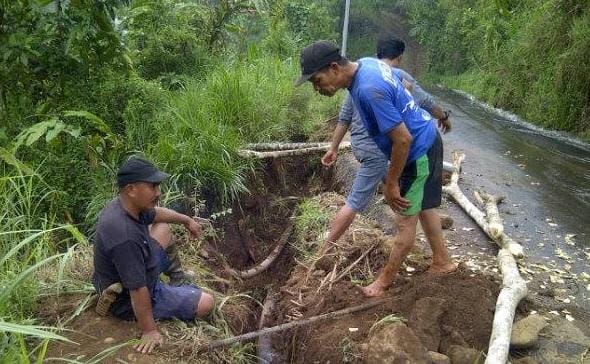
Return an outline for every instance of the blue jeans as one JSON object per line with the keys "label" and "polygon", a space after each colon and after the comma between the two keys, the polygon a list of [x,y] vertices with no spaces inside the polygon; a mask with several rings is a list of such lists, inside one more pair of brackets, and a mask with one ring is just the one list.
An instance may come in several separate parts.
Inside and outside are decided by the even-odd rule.
{"label": "blue jeans", "polygon": [[364,211],[375,194],[378,186],[384,179],[386,175],[389,161],[385,154],[352,149],[355,157],[361,164],[356,175],[350,192],[347,198],[347,205],[357,213]]}

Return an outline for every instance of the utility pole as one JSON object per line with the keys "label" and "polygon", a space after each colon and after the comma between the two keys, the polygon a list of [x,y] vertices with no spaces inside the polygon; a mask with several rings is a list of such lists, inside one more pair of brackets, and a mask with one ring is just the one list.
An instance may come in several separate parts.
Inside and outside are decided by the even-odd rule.
{"label": "utility pole", "polygon": [[346,0],[345,7],[345,15],[343,24],[342,39],[341,54],[342,56],[346,56],[347,46],[348,32],[349,18],[350,4],[350,0]]}

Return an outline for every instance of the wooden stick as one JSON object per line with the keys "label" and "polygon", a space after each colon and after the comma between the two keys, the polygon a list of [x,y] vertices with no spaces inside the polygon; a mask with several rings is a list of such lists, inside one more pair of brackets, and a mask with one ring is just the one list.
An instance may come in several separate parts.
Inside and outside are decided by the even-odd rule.
{"label": "wooden stick", "polygon": [[511,252],[506,249],[501,249],[498,254],[498,261],[503,278],[502,289],[497,300],[491,336],[486,359],[484,364],[503,364],[507,362],[513,322],[516,308],[521,299],[525,297],[528,291],[526,283],[521,277],[515,260]]}
{"label": "wooden stick", "polygon": [[362,254],[356,261],[351,264],[338,275],[335,279],[330,282],[332,283],[339,281],[342,277],[343,277],[355,266],[366,256],[379,244],[377,243],[373,245]]}
{"label": "wooden stick", "polygon": [[229,345],[234,343],[252,339],[259,337],[261,335],[282,331],[296,327],[302,326],[348,314],[369,309],[387,302],[391,300],[391,298],[387,298],[385,299],[377,300],[360,305],[332,312],[300,320],[290,322],[248,333],[220,340],[213,341],[204,349],[211,350],[218,347]]}
{"label": "wooden stick", "polygon": [[480,227],[486,234],[502,248],[508,249],[515,257],[520,258],[524,256],[523,247],[507,236],[503,232],[497,240],[490,234],[488,222],[486,220],[485,214],[476,207],[462,192],[458,185],[459,172],[461,168],[461,164],[465,157],[465,153],[454,151],[453,154],[453,163],[455,170],[451,177],[451,181],[448,186],[443,186],[443,191],[452,197],[464,210]]}
{"label": "wooden stick", "polygon": [[295,212],[293,212],[288,224],[280,238],[276,246],[267,257],[267,258],[257,265],[247,270],[243,271],[239,271],[230,268],[229,270],[232,275],[242,278],[250,278],[268,269],[280,254],[282,250],[286,244],[288,239],[292,232],[295,220]]}

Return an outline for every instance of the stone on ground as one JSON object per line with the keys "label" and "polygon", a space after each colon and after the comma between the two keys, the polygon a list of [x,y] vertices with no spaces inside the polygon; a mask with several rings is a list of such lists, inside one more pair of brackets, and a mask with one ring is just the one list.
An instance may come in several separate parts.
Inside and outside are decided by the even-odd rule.
{"label": "stone on ground", "polygon": [[433,364],[451,364],[450,358],[443,354],[437,352],[429,351],[428,354],[430,358],[430,363]]}
{"label": "stone on ground", "polygon": [[529,356],[528,356],[514,360],[511,361],[512,364],[538,364],[538,361],[537,361],[533,358]]}
{"label": "stone on ground", "polygon": [[512,329],[511,339],[510,343],[512,348],[523,349],[535,346],[538,341],[540,331],[547,326],[546,319],[540,315],[529,315],[529,316],[515,323]]}
{"label": "stone on ground", "polygon": [[441,333],[440,320],[444,312],[444,308],[445,300],[436,298],[426,297],[417,301],[408,321],[408,325],[413,331],[427,349],[434,352],[438,352],[441,338]]}
{"label": "stone on ground", "polygon": [[406,364],[430,364],[430,358],[426,349],[412,330],[403,323],[397,322],[384,327],[371,337],[365,357],[364,362],[368,364],[393,363]]}
{"label": "stone on ground", "polygon": [[451,345],[447,354],[453,364],[479,364],[483,362],[484,357],[481,352],[475,349],[470,348],[456,345]]}

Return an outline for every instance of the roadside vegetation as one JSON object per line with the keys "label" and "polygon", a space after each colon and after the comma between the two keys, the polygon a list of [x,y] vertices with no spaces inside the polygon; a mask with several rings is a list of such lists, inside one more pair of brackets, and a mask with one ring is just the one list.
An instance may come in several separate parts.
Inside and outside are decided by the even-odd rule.
{"label": "roadside vegetation", "polygon": [[[338,1],[238,0],[123,0],[89,1],[34,0],[2,1],[0,8],[0,188],[0,362],[42,362],[49,340],[62,339],[58,327],[45,327],[37,318],[39,298],[69,290],[91,292],[90,282],[70,282],[64,269],[71,264],[73,247],[87,247],[98,212],[117,192],[113,183],[117,168],[126,157],[136,154],[147,156],[175,176],[166,187],[170,202],[184,194],[200,201],[207,198],[211,212],[223,211],[239,193],[246,191],[245,176],[257,166],[238,157],[236,152],[243,144],[260,141],[306,141],[321,122],[337,113],[338,99],[320,103],[312,99],[312,89],[292,87],[299,71],[298,51],[308,41],[321,38],[337,40]],[[51,279],[39,279],[34,275],[50,266]]]}
{"label": "roadside vegetation", "polygon": [[353,2],[351,13],[351,34],[350,53],[355,56],[374,54],[373,43],[366,38],[375,39],[380,32],[393,32],[405,38],[415,39],[426,54],[424,68],[427,74],[421,76],[421,80],[463,90],[496,107],[510,110],[531,122],[550,129],[568,131],[590,141],[590,62],[590,2],[583,0],[532,0],[458,1],[400,0],[402,1]]}

